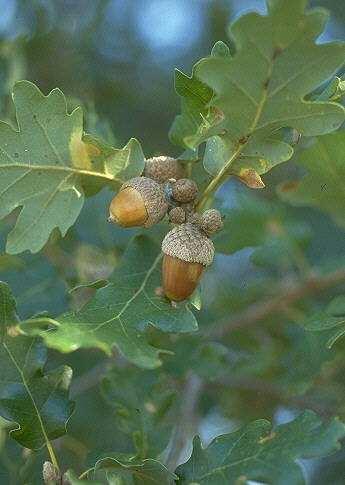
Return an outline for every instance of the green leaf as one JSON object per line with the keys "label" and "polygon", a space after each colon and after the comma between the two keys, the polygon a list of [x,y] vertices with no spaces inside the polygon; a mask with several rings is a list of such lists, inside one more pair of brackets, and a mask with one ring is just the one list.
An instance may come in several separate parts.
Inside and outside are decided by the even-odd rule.
{"label": "green leaf", "polygon": [[212,56],[219,57],[227,57],[231,55],[230,52],[229,47],[222,41],[217,41],[213,47],[211,53]]}
{"label": "green leaf", "polygon": [[231,254],[246,247],[257,247],[251,258],[254,263],[261,266],[288,264],[292,263],[297,252],[303,248],[309,241],[311,234],[310,226],[306,222],[297,220],[295,216],[292,217],[287,208],[277,202],[273,203],[250,194],[241,194],[237,200],[236,207],[225,211],[224,227],[214,238],[216,250],[226,254]]}
{"label": "green leaf", "polygon": [[41,333],[47,345],[63,352],[70,352],[82,347],[96,347],[110,354],[114,345],[129,360],[139,366],[153,368],[160,365],[159,354],[161,350],[150,346],[145,338],[144,333],[148,326],[153,326],[165,332],[191,332],[197,330],[197,322],[187,303],[174,308],[168,300],[158,295],[161,282],[160,268],[161,264],[160,246],[145,236],[137,236],[128,247],[119,266],[109,278],[110,282],[107,286],[97,291],[93,299],[79,312],[65,314],[58,318],[60,325],[55,331]]}
{"label": "green leaf", "polygon": [[336,76],[326,87],[316,98],[317,99],[321,101],[329,100],[334,101],[338,101],[345,96],[345,81],[340,78]]}
{"label": "green leaf", "polygon": [[226,483],[230,485],[252,480],[257,480],[277,485],[284,484],[299,485],[305,483],[302,471],[296,460],[302,458],[322,457],[336,451],[340,448],[339,440],[345,436],[345,425],[336,419],[325,425],[312,411],[307,411],[289,423],[273,427],[267,420],[258,420],[232,433],[217,437],[207,448],[203,449],[199,438],[195,437],[192,457],[188,462],[178,468],[176,472],[179,477],[181,484],[220,485]]}
{"label": "green leaf", "polygon": [[83,283],[82,283],[70,289],[69,292],[71,294],[78,290],[87,288],[98,289],[105,287],[109,283],[108,280],[103,279],[99,279],[94,281]]}
{"label": "green leaf", "polygon": [[68,470],[64,475],[64,479],[67,480],[68,485],[104,485],[104,483],[109,483],[107,480],[107,482],[96,480],[83,479],[79,479],[73,470]]}
{"label": "green leaf", "polygon": [[[230,254],[247,247],[254,246],[258,246],[264,243],[266,239],[270,221],[275,218],[276,209],[266,201],[255,196],[251,197],[243,196],[238,199],[238,206],[227,211],[225,216],[223,229],[216,235],[214,239],[216,250],[226,254]],[[241,230],[244,226],[246,230]]]}
{"label": "green leaf", "polygon": [[[280,139],[279,130],[285,127],[290,127],[307,136],[313,136],[328,133],[338,128],[344,120],[344,108],[332,102],[306,100],[305,97],[331,76],[345,62],[345,48],[343,43],[316,44],[315,40],[323,30],[328,15],[323,10],[317,9],[304,13],[306,0],[294,0],[287,2],[280,0],[268,0],[268,16],[262,16],[256,13],[250,13],[242,17],[231,26],[231,35],[237,48],[235,55],[212,55],[199,61],[193,68],[193,74],[189,81],[189,89],[178,91],[182,98],[182,114],[174,123],[172,132],[176,133],[176,123],[179,127],[177,140],[193,148],[208,138],[204,167],[213,175],[224,169],[227,175],[234,174],[242,177],[249,186],[261,187],[259,176],[292,156],[293,148]],[[198,105],[199,111],[185,108],[198,94],[201,86],[211,89]],[[213,109],[222,114],[223,120],[207,120]],[[195,114],[193,131],[187,121],[188,115]],[[191,137],[191,131],[198,136]]]}
{"label": "green leaf", "polygon": [[102,383],[102,394],[106,401],[114,410],[116,426],[119,430],[132,437],[139,458],[157,457],[168,444],[172,428],[176,420],[176,414],[172,413],[177,392],[175,387],[161,371],[146,371],[133,367],[115,368],[107,374]]}
{"label": "green leaf", "polygon": [[309,389],[313,387],[322,373],[325,364],[333,359],[335,355],[326,348],[323,336],[319,333],[308,332],[302,325],[291,324],[286,326],[284,330],[284,336],[288,337],[284,344],[283,351],[279,353],[278,363],[276,357],[273,364],[276,369],[281,367],[281,371],[275,380],[281,387],[285,393],[295,394],[303,394]]}
{"label": "green leaf", "polygon": [[345,295],[339,295],[332,300],[327,307],[327,313],[336,317],[345,315]]}
{"label": "green leaf", "polygon": [[44,373],[44,368],[47,358],[47,351],[38,338],[31,338],[21,335],[17,325],[16,306],[15,301],[7,284],[0,281],[0,335],[1,339],[0,354],[0,413],[5,419],[17,423],[17,427],[11,431],[11,436],[24,447],[36,450],[40,448],[45,444],[49,448],[51,439],[55,439],[66,433],[66,424],[74,410],[74,403],[68,399],[68,391],[73,371],[66,365]]}
{"label": "green leaf", "polygon": [[[216,127],[223,118],[222,111],[209,106],[214,93],[207,85],[198,80],[193,70],[191,78],[179,70],[175,68],[175,91],[181,98],[181,109],[182,113],[176,117],[170,129],[169,136],[172,142],[187,149],[187,152],[192,153],[197,152],[197,146],[209,136],[213,127],[218,132]],[[218,41],[212,49],[211,56],[218,57],[226,57],[231,55],[228,47],[223,41]],[[185,154],[182,159],[185,159]]]}
{"label": "green leaf", "polygon": [[213,91],[197,79],[194,74],[190,78],[176,68],[175,73],[175,90],[182,98],[182,114],[176,117],[170,130],[169,135],[172,142],[187,149],[193,150],[202,142],[206,133],[208,133],[212,126],[217,125],[222,118],[222,112],[214,108],[209,108],[208,105],[213,95]]}
{"label": "green leaf", "polygon": [[307,173],[301,180],[283,183],[279,188],[279,194],[285,200],[295,205],[308,206],[312,206],[316,207],[332,216],[338,224],[345,226],[345,188],[344,190],[345,170],[344,156],[345,150],[345,131],[339,131],[339,132],[321,137],[310,147],[300,153],[296,161],[300,165],[307,170]]}
{"label": "green leaf", "polygon": [[63,236],[74,223],[82,208],[84,200],[84,191],[92,193],[98,188],[108,184],[114,185],[123,183],[127,176],[139,175],[143,171],[144,159],[140,146],[136,140],[131,140],[123,150],[103,150],[91,139],[83,140],[83,117],[81,108],[75,109],[71,114],[67,113],[66,100],[60,89],[55,89],[45,97],[35,85],[27,81],[20,81],[15,84],[13,91],[13,99],[16,109],[18,132],[6,123],[0,122],[0,219],[18,207],[22,207],[16,225],[8,237],[7,252],[14,254],[27,250],[37,252],[44,246],[54,228],[58,228]]}
{"label": "green leaf", "polygon": [[[98,461],[95,466],[95,472],[103,469],[108,472],[109,484],[114,483],[121,485],[167,485],[171,484],[173,480],[177,478],[175,474],[171,473],[163,464],[156,460],[152,459],[147,459],[140,461],[127,461],[127,462],[120,458],[113,458],[109,457]],[[111,482],[111,478],[117,479]]]}
{"label": "green leaf", "polygon": [[[256,140],[254,144],[249,141],[246,149],[245,154],[233,162],[229,171],[229,174],[239,177],[248,186],[252,188],[263,188],[264,184],[258,176],[267,172],[277,165],[290,159],[293,154],[293,149],[288,143],[272,138],[262,140]],[[207,140],[203,163],[208,173],[215,176],[222,170],[227,160],[231,159],[233,152],[233,145],[227,137],[215,136]],[[256,174],[259,182],[253,181],[252,173]]]}
{"label": "green leaf", "polygon": [[127,180],[136,176],[140,175],[143,171],[145,163],[145,158],[140,143],[132,137],[123,148],[119,149],[113,147],[99,138],[84,133],[83,140],[87,145],[89,150],[93,156],[93,164],[99,167],[100,171],[115,177],[115,183],[122,183]]}
{"label": "green leaf", "polygon": [[306,330],[314,332],[324,332],[326,339],[326,347],[331,348],[337,340],[345,334],[345,296],[341,295],[331,301],[324,311],[318,312],[308,317],[303,323]]}

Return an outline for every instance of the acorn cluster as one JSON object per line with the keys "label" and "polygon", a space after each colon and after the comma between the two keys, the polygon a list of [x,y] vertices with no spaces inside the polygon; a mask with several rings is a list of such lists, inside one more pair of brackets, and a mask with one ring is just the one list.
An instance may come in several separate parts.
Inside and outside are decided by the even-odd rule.
{"label": "acorn cluster", "polygon": [[182,301],[189,297],[195,289],[205,268],[212,263],[214,256],[214,246],[210,238],[213,234],[221,229],[223,225],[221,216],[218,210],[214,209],[205,210],[201,215],[195,211],[195,207],[198,195],[198,186],[194,181],[185,177],[185,171],[183,166],[178,160],[164,156],[147,159],[142,176],[133,178],[124,183],[117,194],[111,202],[109,210],[110,215],[108,220],[118,224],[123,227],[134,227],[141,226],[147,228],[159,222],[168,214],[169,221],[176,226],[167,233],[162,243],[163,259],[163,287],[166,297],[173,301]]}

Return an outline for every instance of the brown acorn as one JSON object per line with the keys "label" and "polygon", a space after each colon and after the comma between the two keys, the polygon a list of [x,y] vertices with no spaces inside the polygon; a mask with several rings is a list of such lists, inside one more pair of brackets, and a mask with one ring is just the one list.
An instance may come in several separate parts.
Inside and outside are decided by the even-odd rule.
{"label": "brown acorn", "polygon": [[212,263],[214,255],[214,247],[212,241],[195,225],[190,223],[186,223],[174,227],[165,237],[162,243],[162,250],[164,254],[163,263],[163,286],[165,295],[172,301],[181,301],[187,299],[194,291],[206,266]]}
{"label": "brown acorn", "polygon": [[109,221],[114,222],[124,227],[133,227],[138,226],[149,227],[158,222],[164,217],[168,209],[168,203],[166,199],[163,187],[152,179],[145,177],[136,177],[129,180],[122,185],[118,193],[111,202],[109,210],[110,214]]}
{"label": "brown acorn", "polygon": [[178,180],[184,176],[184,169],[181,163],[177,160],[173,158],[165,156],[161,156],[155,157],[146,160],[145,167],[143,175],[154,180],[159,183],[163,183],[171,179]]}

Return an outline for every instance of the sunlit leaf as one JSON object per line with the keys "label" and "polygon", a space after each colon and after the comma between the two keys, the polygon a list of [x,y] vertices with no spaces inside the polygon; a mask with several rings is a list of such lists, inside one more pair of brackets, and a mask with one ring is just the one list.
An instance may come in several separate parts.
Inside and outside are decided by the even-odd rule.
{"label": "sunlit leaf", "polygon": [[[332,102],[308,100],[304,98],[330,77],[345,62],[345,46],[341,43],[316,44],[315,40],[323,30],[327,17],[323,10],[317,9],[304,13],[306,0],[271,0],[267,2],[268,15],[262,16],[256,13],[250,13],[237,20],[231,27],[231,35],[237,48],[235,55],[212,55],[199,61],[194,67],[188,90],[177,90],[182,98],[182,115],[175,120],[172,131],[182,145],[188,142],[189,148],[195,148],[208,138],[205,156],[205,167],[213,176],[221,170],[227,174],[240,175],[242,170],[253,170],[260,176],[276,165],[292,157],[293,148],[279,138],[279,129],[290,126],[308,137],[328,133],[338,128],[344,120],[344,108]],[[190,137],[191,129],[187,122],[187,114],[195,113],[193,130],[194,136]],[[208,121],[212,110],[218,110],[224,119]],[[203,100],[198,96],[200,86],[211,89]],[[185,109],[196,97],[199,101],[198,110]]]}
{"label": "sunlit leaf", "polygon": [[81,108],[75,109],[71,114],[67,113],[66,100],[60,89],[55,89],[46,97],[35,85],[27,81],[20,81],[15,84],[13,91],[13,99],[16,109],[18,132],[6,123],[0,122],[0,219],[18,207],[22,207],[16,225],[8,237],[7,252],[13,254],[28,250],[36,253],[44,246],[54,228],[58,228],[63,236],[74,223],[82,208],[84,200],[84,190],[95,192],[95,184],[99,187],[109,184],[115,186],[120,184],[129,176],[138,175],[143,171],[144,157],[137,141],[133,139],[121,150],[110,149],[106,152],[90,140],[83,141],[83,117]]}

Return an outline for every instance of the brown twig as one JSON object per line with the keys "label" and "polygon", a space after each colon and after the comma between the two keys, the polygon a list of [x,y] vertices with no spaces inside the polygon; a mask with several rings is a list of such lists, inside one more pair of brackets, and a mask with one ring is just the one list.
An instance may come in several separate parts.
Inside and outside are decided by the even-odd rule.
{"label": "brown twig", "polygon": [[329,405],[322,403],[319,398],[317,401],[307,394],[295,395],[290,395],[284,387],[255,377],[228,377],[207,383],[207,386],[211,388],[216,387],[227,387],[234,390],[254,392],[258,395],[269,396],[290,407],[306,409],[306,408],[311,409],[323,416],[328,417],[335,414],[335,409],[330,409]]}
{"label": "brown twig", "polygon": [[86,372],[73,380],[70,392],[71,398],[74,399],[78,396],[82,394],[92,388],[98,385],[104,376],[111,368],[114,363],[113,360],[108,358],[103,360]]}
{"label": "brown twig", "polygon": [[172,436],[167,454],[165,460],[165,464],[168,469],[173,472],[179,464],[189,439],[193,436],[196,425],[196,418],[198,401],[203,388],[203,383],[197,375],[191,373],[187,378],[183,391],[181,399],[181,409],[179,419]]}
{"label": "brown twig", "polygon": [[277,295],[252,305],[242,312],[234,316],[232,319],[226,318],[221,319],[214,327],[207,332],[207,336],[218,337],[223,337],[235,329],[247,327],[259,322],[281,310],[293,305],[296,302],[310,295],[316,294],[341,283],[345,281],[345,269],[341,269],[325,275],[311,275],[303,281],[285,284],[281,285],[280,289],[277,291]]}

